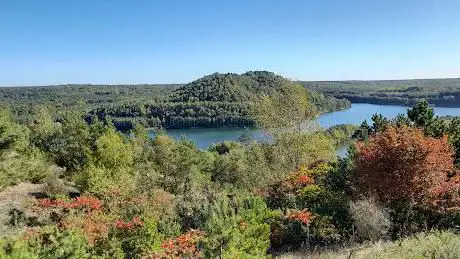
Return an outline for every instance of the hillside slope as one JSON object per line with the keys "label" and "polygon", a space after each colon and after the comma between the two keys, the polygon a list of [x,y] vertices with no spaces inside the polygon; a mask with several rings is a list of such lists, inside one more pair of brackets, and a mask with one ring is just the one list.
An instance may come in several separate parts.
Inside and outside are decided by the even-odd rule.
{"label": "hillside slope", "polygon": [[[224,74],[214,73],[174,89],[162,102],[146,103],[142,105],[129,105],[100,107],[90,112],[90,115],[96,115],[101,119],[112,117],[118,128],[125,129],[131,128],[133,119],[143,125],[149,127],[178,128],[207,127],[256,127],[256,122],[254,105],[263,99],[277,100],[292,100],[288,104],[296,107],[289,107],[285,105],[275,105],[269,110],[277,110],[275,116],[287,115],[290,111],[300,112],[300,110],[305,109],[304,118],[319,113],[349,107],[349,101],[328,97],[318,93],[308,92],[300,85],[290,80],[266,71],[252,71],[240,75],[230,73]],[[300,107],[305,105],[296,102],[296,98],[304,94],[307,98],[308,107]],[[266,113],[268,106],[265,110],[259,113]]]}
{"label": "hillside slope", "polygon": [[[18,121],[25,122],[33,120],[35,112],[40,110],[38,106],[46,106],[59,120],[59,114],[66,111],[73,110],[87,114],[87,120],[91,120],[97,117],[102,120],[111,119],[120,130],[130,130],[136,122],[146,127],[177,128],[206,127],[255,127],[254,111],[250,106],[266,97],[273,101],[277,98],[289,100],[288,104],[271,104],[276,112],[273,116],[280,116],[292,110],[288,105],[294,105],[296,98],[288,99],[304,92],[298,83],[266,71],[253,71],[242,74],[234,74],[230,73],[222,74],[216,73],[206,76],[184,85],[71,85],[32,87],[18,87],[0,88],[0,107],[4,107],[12,111]],[[308,90],[308,116],[350,107],[350,102],[346,100],[341,100]]]}

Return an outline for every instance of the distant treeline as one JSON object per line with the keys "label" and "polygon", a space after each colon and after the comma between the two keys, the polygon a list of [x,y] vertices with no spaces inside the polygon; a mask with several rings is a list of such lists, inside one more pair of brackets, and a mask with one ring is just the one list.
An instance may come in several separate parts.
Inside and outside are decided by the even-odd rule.
{"label": "distant treeline", "polygon": [[140,102],[155,102],[160,101],[180,85],[172,84],[151,84],[147,85],[66,85],[48,86],[26,87],[0,87],[0,104],[16,106],[19,105],[39,104],[66,107],[71,107],[84,104],[91,108],[97,106],[106,104]]}
{"label": "distant treeline", "polygon": [[305,81],[301,82],[306,88],[339,98],[344,98],[349,100],[354,103],[392,104],[395,105],[412,105],[426,99],[431,104],[437,106],[456,107],[460,107],[460,79],[453,79],[426,79],[404,80],[365,81],[325,81],[309,82]]}
{"label": "distant treeline", "polygon": [[226,102],[200,102],[192,103],[176,102],[140,105],[124,105],[98,108],[93,110],[88,113],[87,118],[90,119],[95,115],[100,119],[111,118],[117,129],[126,130],[133,128],[135,122],[147,127],[162,128],[180,128],[203,127],[255,127],[255,122],[248,117],[248,108],[245,104]]}

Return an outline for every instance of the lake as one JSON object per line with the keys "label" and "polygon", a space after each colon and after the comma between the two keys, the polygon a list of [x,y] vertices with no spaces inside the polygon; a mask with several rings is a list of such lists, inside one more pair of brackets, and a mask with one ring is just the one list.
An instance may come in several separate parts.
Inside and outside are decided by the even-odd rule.
{"label": "lake", "polygon": [[[404,106],[382,105],[358,103],[353,103],[349,109],[324,114],[313,120],[323,128],[329,128],[336,125],[343,124],[352,124],[359,125],[366,119],[370,125],[372,114],[379,113],[388,118],[393,118],[400,114],[405,114],[409,107]],[[255,130],[232,128],[200,128],[198,129],[173,129],[167,130],[167,134],[177,139],[184,137],[195,142],[198,148],[205,149],[212,144],[227,140],[232,141],[237,140],[240,136],[246,132],[250,132],[254,139],[259,140],[267,139],[268,135],[261,130]],[[453,116],[460,116],[460,108],[438,107],[434,107],[435,115],[440,116],[450,115]],[[338,150],[338,155],[342,156],[346,155],[346,146]],[[155,133],[151,130],[150,135],[154,136]]]}

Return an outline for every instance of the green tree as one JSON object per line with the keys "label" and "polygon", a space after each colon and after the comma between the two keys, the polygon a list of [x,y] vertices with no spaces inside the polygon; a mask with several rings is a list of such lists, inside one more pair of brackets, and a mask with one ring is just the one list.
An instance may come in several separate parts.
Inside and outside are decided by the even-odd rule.
{"label": "green tree", "polygon": [[434,112],[433,108],[431,108],[426,100],[420,102],[415,105],[410,109],[407,112],[408,118],[418,127],[427,127],[433,122],[434,118]]}
{"label": "green tree", "polygon": [[207,219],[204,228],[206,231],[206,236],[202,243],[203,251],[205,257],[218,258],[254,258],[264,256],[266,253],[270,243],[269,239],[270,229],[269,223],[271,218],[278,214],[268,209],[266,205],[261,198],[254,197],[250,197],[240,200],[236,197],[232,199],[222,196],[212,203],[207,210]]}
{"label": "green tree", "polygon": [[334,141],[324,133],[320,132],[314,133],[294,132],[290,132],[279,135],[272,147],[270,149],[270,156],[269,160],[274,169],[278,171],[287,172],[292,171],[301,165],[308,165],[320,161],[332,161],[336,158]]}
{"label": "green tree", "polygon": [[114,169],[127,167],[128,168],[132,166],[133,162],[133,152],[132,147],[124,137],[120,133],[116,132],[114,128],[109,128],[102,136],[97,139],[95,144],[96,146],[95,159],[97,164],[105,167],[109,169]]}
{"label": "green tree", "polygon": [[29,144],[29,132],[28,128],[15,122],[14,121],[11,114],[6,110],[0,109],[0,150],[13,149],[19,151],[23,151],[28,148]]}
{"label": "green tree", "polygon": [[27,181],[36,183],[43,179],[49,172],[49,164],[45,156],[38,150],[30,145],[29,140],[29,129],[25,126],[16,123],[11,116],[10,113],[5,110],[0,110],[0,190],[3,187],[16,184],[22,181]]}

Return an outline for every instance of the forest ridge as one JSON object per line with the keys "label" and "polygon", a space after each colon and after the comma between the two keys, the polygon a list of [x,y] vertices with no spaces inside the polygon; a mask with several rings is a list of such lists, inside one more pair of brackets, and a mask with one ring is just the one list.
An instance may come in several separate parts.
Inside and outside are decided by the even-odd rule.
{"label": "forest ridge", "polygon": [[[203,77],[185,85],[146,85],[124,86],[93,86],[87,85],[14,88],[0,88],[1,105],[12,108],[15,114],[22,120],[26,120],[31,108],[36,105],[45,105],[52,109],[73,108],[82,110],[87,113],[88,121],[93,117],[103,120],[110,118],[118,129],[125,130],[131,130],[134,124],[139,123],[145,127],[162,128],[221,127],[256,127],[253,104],[265,95],[271,98],[294,96],[291,90],[302,86],[298,83],[266,71],[252,71],[240,75],[231,73],[223,74],[217,73]],[[350,106],[350,101],[329,97],[315,91],[309,91],[306,95],[310,102],[309,114],[312,115],[346,108]]]}

